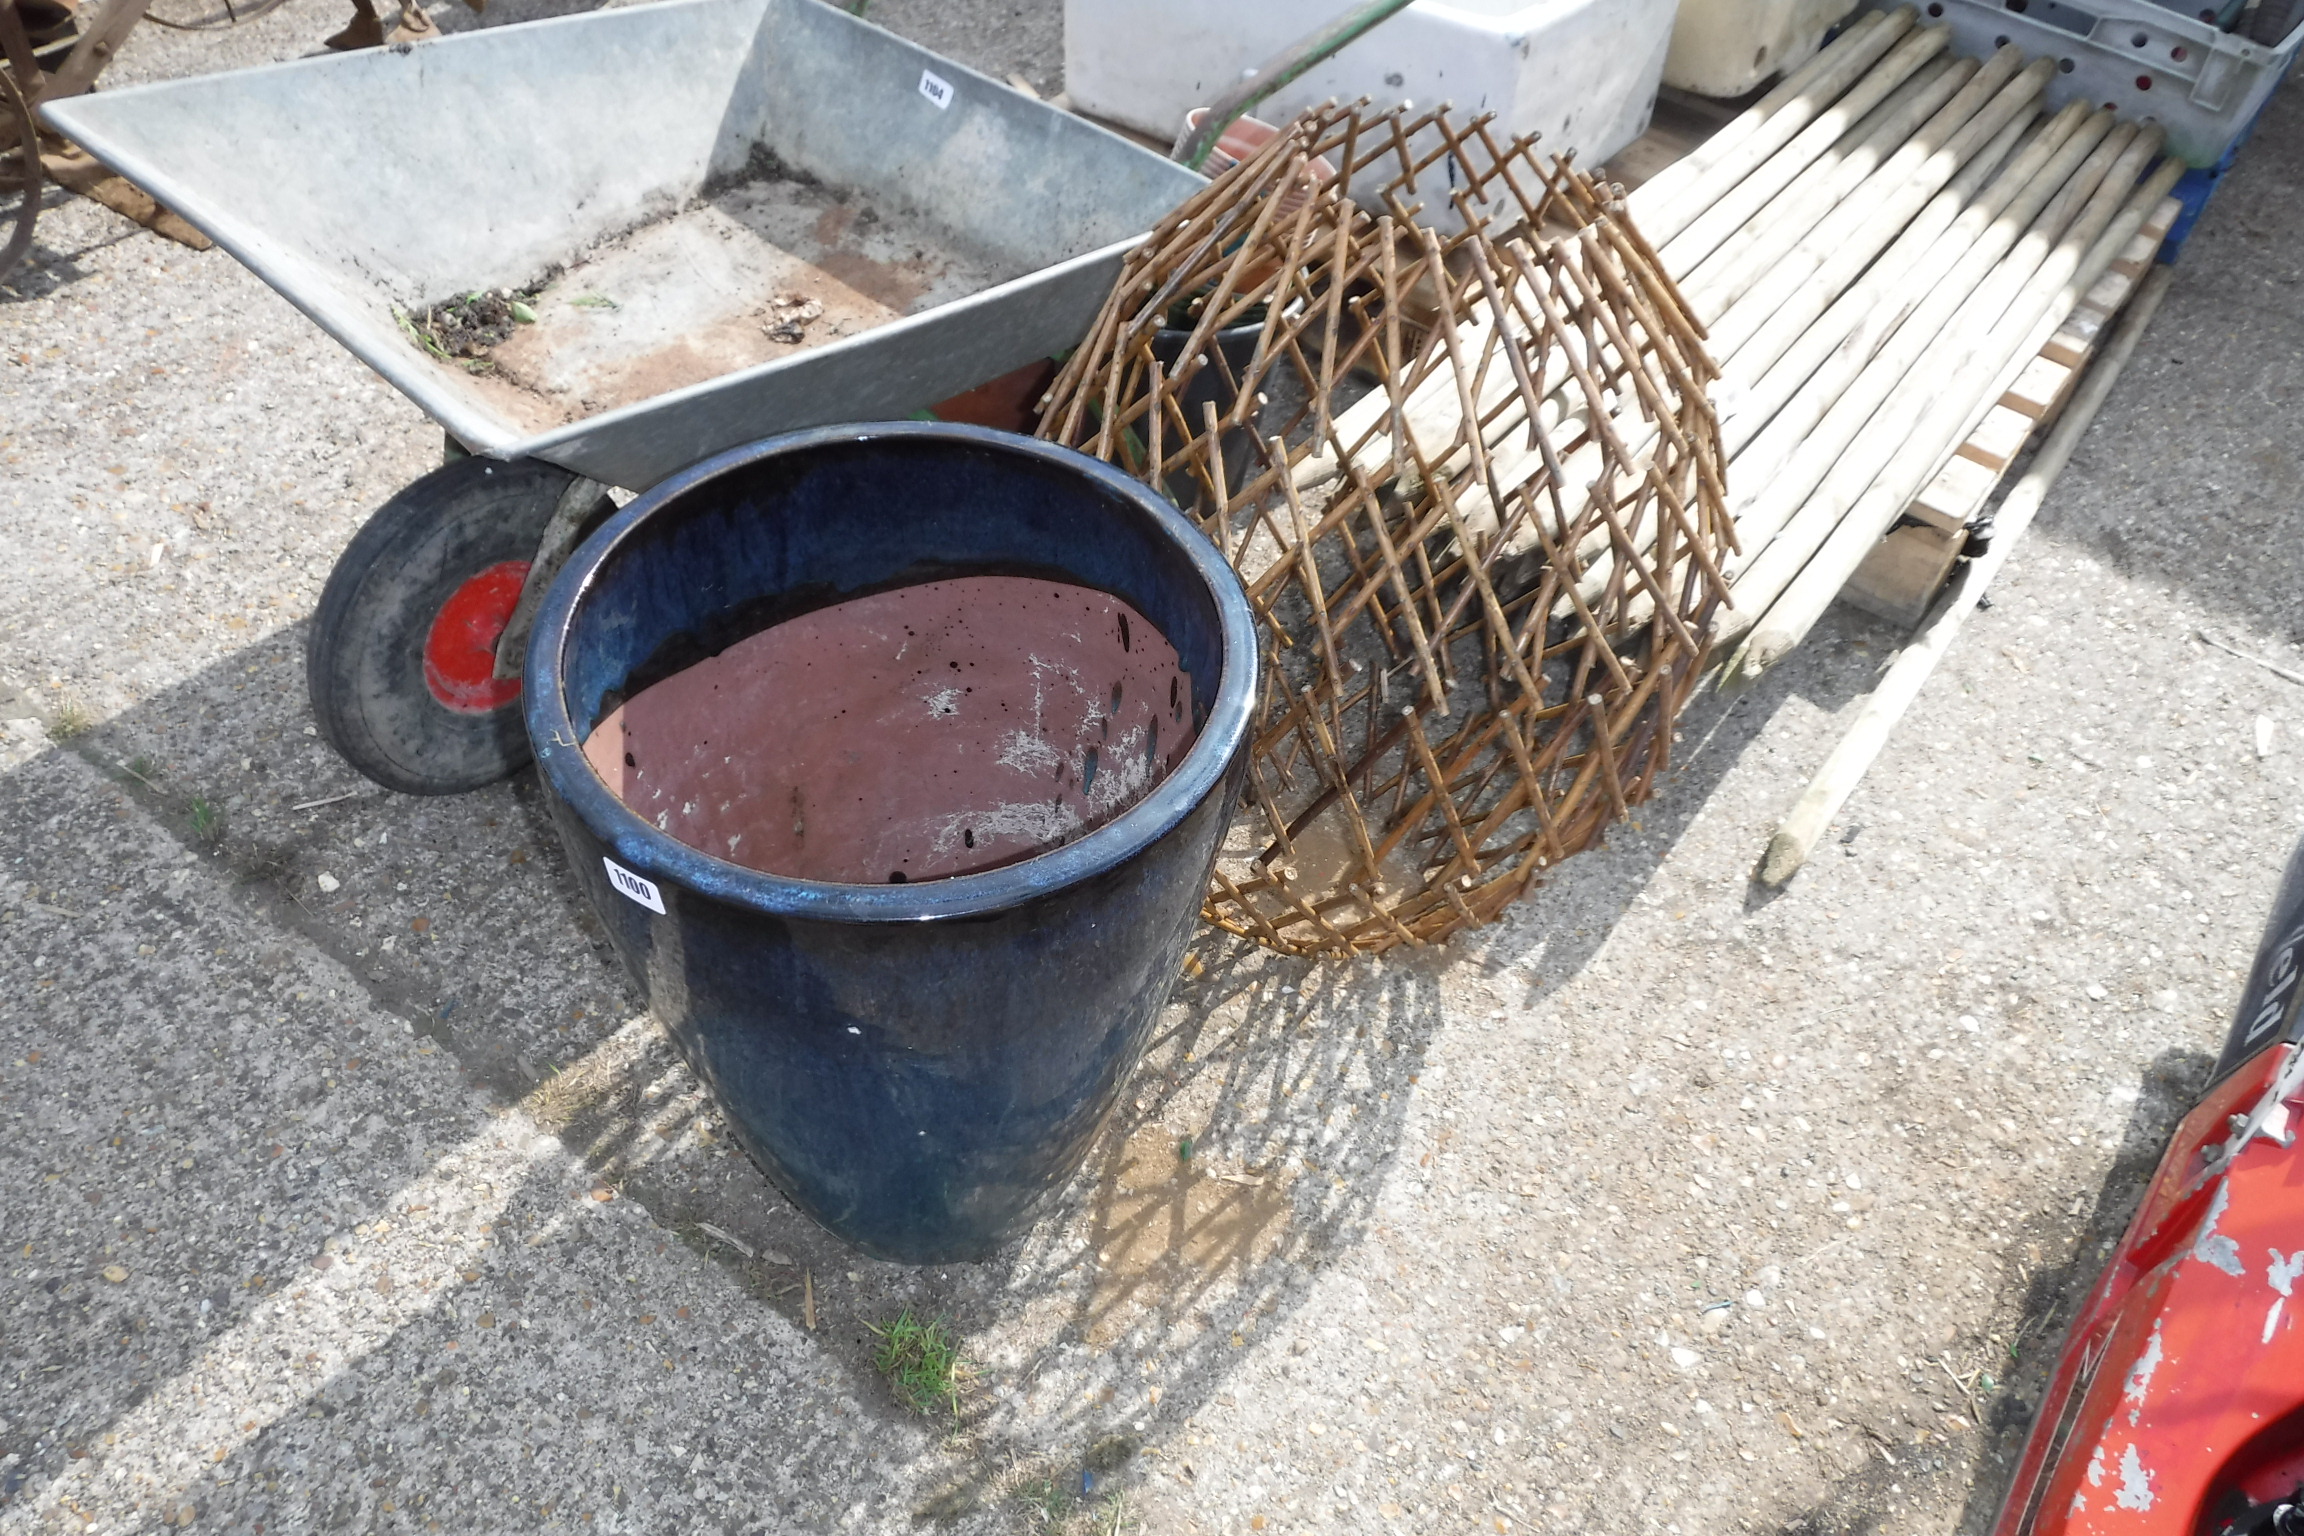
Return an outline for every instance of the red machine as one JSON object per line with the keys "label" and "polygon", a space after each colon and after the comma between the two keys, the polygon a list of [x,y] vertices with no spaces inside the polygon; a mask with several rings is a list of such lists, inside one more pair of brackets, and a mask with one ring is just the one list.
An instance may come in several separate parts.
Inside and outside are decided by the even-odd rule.
{"label": "red machine", "polygon": [[2120,1245],[2071,1326],[1993,1536],[2304,1536],[2304,1146],[2304,1038],[2297,1001],[2304,992],[2304,846],[2291,860],[2213,1085],[2178,1129]]}

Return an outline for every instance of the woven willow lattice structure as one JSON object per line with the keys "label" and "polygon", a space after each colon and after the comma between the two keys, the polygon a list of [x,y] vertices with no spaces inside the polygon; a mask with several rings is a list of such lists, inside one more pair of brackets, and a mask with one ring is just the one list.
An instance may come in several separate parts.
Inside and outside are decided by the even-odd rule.
{"label": "woven willow lattice structure", "polygon": [[1561,162],[1539,163],[1527,140],[1500,147],[1486,122],[1332,109],[1302,118],[1173,213],[1128,260],[1111,300],[1046,397],[1040,433],[1121,465],[1189,508],[1242,574],[1264,626],[1264,694],[1243,814],[1219,858],[1207,918],[1285,953],[1340,954],[1431,942],[1488,920],[1644,797],[1669,759],[1673,723],[1695,676],[1722,587],[1715,554],[1731,546],[1701,332],[1608,191]]}

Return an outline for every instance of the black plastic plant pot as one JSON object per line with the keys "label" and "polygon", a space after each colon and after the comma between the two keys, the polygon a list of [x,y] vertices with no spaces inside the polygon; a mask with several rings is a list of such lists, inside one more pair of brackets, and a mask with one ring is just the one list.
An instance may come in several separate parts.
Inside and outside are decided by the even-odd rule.
{"label": "black plastic plant pot", "polygon": [[[586,542],[556,580],[538,616],[526,667],[526,717],[548,803],[577,876],[655,1012],[768,1176],[815,1220],[869,1255],[917,1264],[984,1259],[1023,1229],[1042,1200],[1074,1174],[1136,1061],[1180,965],[1243,774],[1257,668],[1250,608],[1234,572],[1182,515],[1142,484],[1070,450],[982,428],[938,423],[894,423],[801,432],[737,449],[694,467],[634,501]],[[743,616],[827,606],[847,596],[971,572],[1039,575],[1116,595],[1161,629],[1191,678],[1195,743],[1142,799],[1069,843],[988,871],[893,885],[836,884],[786,878],[721,860],[675,839],[630,810],[588,763],[581,745],[649,659],[705,636],[733,645]]]}
{"label": "black plastic plant pot", "polygon": [[[1215,333],[1213,346],[1195,354],[1199,365],[1184,390],[1180,406],[1195,432],[1202,429],[1205,407],[1213,405],[1220,419],[1230,414],[1238,398],[1237,381],[1246,373],[1265,330],[1262,320],[1238,326]],[[1254,430],[1247,428],[1221,429],[1218,438],[1227,491],[1235,493],[1248,477],[1255,450]],[[1167,373],[1175,374],[1193,333],[1185,329],[1163,329],[1155,334],[1151,351]],[[1210,509],[1208,496],[1193,475],[1187,472],[1169,475],[1166,486],[1170,499],[1202,516]]]}

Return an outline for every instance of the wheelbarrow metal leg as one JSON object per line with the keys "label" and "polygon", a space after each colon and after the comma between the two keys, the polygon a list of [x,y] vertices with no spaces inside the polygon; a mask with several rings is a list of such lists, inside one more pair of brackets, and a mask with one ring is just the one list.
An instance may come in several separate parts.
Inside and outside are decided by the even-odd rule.
{"label": "wheelbarrow metal leg", "polygon": [[609,490],[602,483],[578,476],[564,491],[532,557],[516,606],[497,644],[494,675],[499,680],[519,678],[523,673],[525,647],[537,611],[554,578],[576,548],[585,527]]}
{"label": "wheelbarrow metal leg", "polygon": [[[14,141],[12,152],[16,161],[15,188],[19,198],[9,229],[0,232],[0,277],[5,277],[30,249],[39,206],[43,175],[36,125],[25,97],[10,74],[0,74],[0,130]],[[18,19],[8,0],[0,0],[0,24],[14,23]],[[0,141],[0,163],[11,152],[8,145]],[[5,179],[0,179],[0,193],[10,190]],[[7,172],[0,168],[0,178],[6,178]]]}

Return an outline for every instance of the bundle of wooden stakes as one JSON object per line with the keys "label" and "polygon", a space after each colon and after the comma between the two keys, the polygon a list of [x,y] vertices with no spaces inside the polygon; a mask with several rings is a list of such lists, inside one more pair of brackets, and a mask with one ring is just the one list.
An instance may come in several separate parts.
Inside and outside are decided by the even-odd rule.
{"label": "bundle of wooden stakes", "polygon": [[1658,257],[1596,185],[1566,165],[1539,163],[1529,140],[1498,144],[1487,121],[1333,108],[1306,115],[1170,215],[1129,258],[1109,303],[1046,397],[1040,432],[1123,466],[1192,511],[1242,575],[1263,625],[1263,702],[1247,772],[1249,808],[1221,853],[1206,911],[1212,922],[1288,953],[1352,953],[1430,942],[1488,920],[1644,797],[1670,757],[1673,725],[1704,655],[1730,551],[1709,358]]}
{"label": "bundle of wooden stakes", "polygon": [[2005,47],[1986,61],[1949,58],[1947,29],[1918,26],[1910,8],[1869,14],[1754,107],[1629,196],[1628,209],[1707,328],[1737,547],[1724,566],[1732,596],[1714,638],[1739,644],[1725,666],[1730,681],[1750,680],[1790,651],[2161,206],[2183,166],[2159,155],[2161,132],[2076,101],[2051,114],[2039,108],[2057,65]]}

